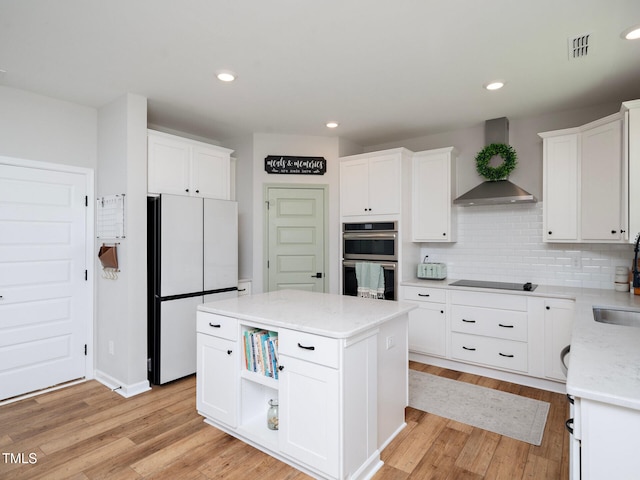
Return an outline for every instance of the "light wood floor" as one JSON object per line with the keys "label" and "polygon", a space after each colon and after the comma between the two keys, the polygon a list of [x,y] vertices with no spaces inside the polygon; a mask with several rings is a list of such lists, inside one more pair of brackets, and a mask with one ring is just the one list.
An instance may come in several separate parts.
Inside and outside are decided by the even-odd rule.
{"label": "light wood floor", "polygon": [[[238,479],[280,479],[301,480],[309,477],[204,423],[195,410],[195,378],[193,376],[125,400],[95,380],[0,407],[0,479],[22,480],[51,479]],[[375,476],[374,480],[435,479],[568,479],[568,438],[563,428],[568,412],[567,402],[562,395],[412,362],[411,368],[549,402],[551,406],[542,444],[538,447],[410,408],[406,412],[407,426],[381,454],[385,465]]]}

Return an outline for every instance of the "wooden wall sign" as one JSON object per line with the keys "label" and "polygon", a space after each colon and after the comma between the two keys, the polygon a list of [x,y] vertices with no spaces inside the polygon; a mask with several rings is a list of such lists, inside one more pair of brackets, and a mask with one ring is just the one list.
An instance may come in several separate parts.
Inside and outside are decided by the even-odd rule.
{"label": "wooden wall sign", "polygon": [[326,172],[326,160],[322,157],[279,156],[275,155],[270,155],[265,158],[265,171],[270,174],[291,174],[314,175],[324,175]]}

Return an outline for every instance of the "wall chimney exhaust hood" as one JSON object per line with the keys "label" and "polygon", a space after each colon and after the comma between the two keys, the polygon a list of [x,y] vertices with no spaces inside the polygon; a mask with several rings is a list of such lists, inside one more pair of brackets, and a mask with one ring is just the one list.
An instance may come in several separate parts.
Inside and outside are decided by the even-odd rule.
{"label": "wall chimney exhaust hood", "polygon": [[[523,203],[534,203],[538,201],[533,195],[508,180],[500,180],[498,181],[485,181],[464,194],[456,198],[453,202],[456,205],[465,206],[488,205]],[[489,145],[493,143],[504,144],[509,144],[509,126],[507,117],[496,118],[485,122],[485,144]]]}

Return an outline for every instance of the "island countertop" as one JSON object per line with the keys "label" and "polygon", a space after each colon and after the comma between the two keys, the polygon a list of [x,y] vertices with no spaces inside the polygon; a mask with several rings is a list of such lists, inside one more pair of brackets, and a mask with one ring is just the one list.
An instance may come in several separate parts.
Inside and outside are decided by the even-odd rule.
{"label": "island countertop", "polygon": [[206,303],[197,306],[199,311],[217,314],[254,322],[261,322],[276,326],[315,334],[333,338],[349,338],[404,314],[417,307],[409,303],[383,300],[370,299],[326,293],[319,293],[295,290],[279,290],[260,294],[240,296],[235,298]]}

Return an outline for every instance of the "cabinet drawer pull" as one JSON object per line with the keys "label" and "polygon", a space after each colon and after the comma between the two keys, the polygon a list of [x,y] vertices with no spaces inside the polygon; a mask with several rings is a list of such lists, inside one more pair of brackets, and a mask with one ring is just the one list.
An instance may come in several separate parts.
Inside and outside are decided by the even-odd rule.
{"label": "cabinet drawer pull", "polygon": [[476,351],[476,348],[463,346],[461,347],[465,350],[472,351]]}
{"label": "cabinet drawer pull", "polygon": [[221,324],[213,324],[209,322],[209,326],[215,328],[221,328]]}
{"label": "cabinet drawer pull", "polygon": [[499,351],[499,355],[503,357],[512,358],[515,356],[512,354],[504,354],[500,352]]}
{"label": "cabinet drawer pull", "polygon": [[463,317],[462,322],[467,323],[476,323],[476,321],[474,320],[464,319]]}
{"label": "cabinet drawer pull", "polygon": [[315,346],[305,346],[298,342],[298,347],[303,349],[310,350],[315,350]]}
{"label": "cabinet drawer pull", "polygon": [[499,322],[499,327],[506,328],[514,328],[514,325],[508,325],[500,324]]}
{"label": "cabinet drawer pull", "polygon": [[418,293],[418,296],[421,297],[428,297],[431,295],[429,294],[424,294]]}

